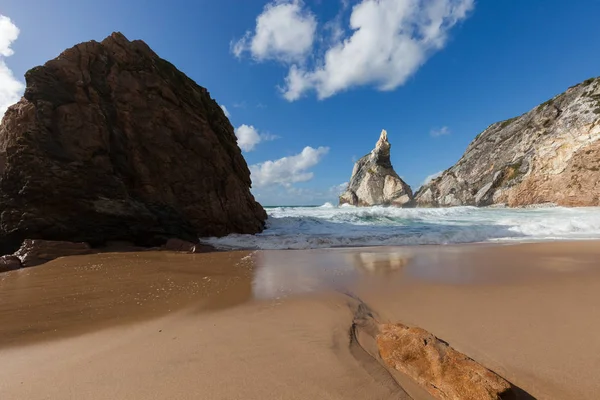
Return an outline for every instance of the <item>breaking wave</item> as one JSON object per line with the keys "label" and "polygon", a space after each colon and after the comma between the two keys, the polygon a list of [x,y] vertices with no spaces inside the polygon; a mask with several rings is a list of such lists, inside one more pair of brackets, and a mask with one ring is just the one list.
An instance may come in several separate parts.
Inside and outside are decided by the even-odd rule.
{"label": "breaking wave", "polygon": [[231,235],[221,238],[203,238],[202,241],[221,249],[301,249],[336,247],[443,244],[500,241],[532,241],[600,238],[600,208],[570,208],[556,207],[519,209],[463,207],[418,209],[405,209],[389,207],[372,207],[334,206],[330,202],[318,207],[276,207],[267,209],[268,215],[267,228],[263,233],[255,235]]}

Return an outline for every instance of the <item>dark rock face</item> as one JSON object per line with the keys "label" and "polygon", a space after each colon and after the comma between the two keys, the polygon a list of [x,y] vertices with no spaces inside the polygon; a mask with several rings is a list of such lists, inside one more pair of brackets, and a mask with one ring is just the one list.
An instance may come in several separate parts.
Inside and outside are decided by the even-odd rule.
{"label": "dark rock face", "polygon": [[475,138],[459,161],[440,176],[422,187],[415,195],[416,206],[455,206],[466,205],[485,206],[504,203],[509,206],[521,206],[533,204],[550,203],[566,206],[600,206],[600,78],[595,78],[579,84],[519,117],[493,124]]}
{"label": "dark rock face", "polygon": [[0,127],[0,254],[13,252],[25,238],[87,242],[95,246],[110,240],[123,240],[146,246],[160,245],[172,237],[195,242],[199,236],[220,236],[232,233],[257,233],[263,229],[266,213],[250,193],[251,180],[249,170],[237,144],[233,128],[221,109],[205,89],[199,86],[168,62],[158,57],[144,42],[127,40],[122,34],[115,33],[100,43],[93,41],[79,44],[42,66],[34,68],[26,73],[27,88],[23,98],[7,111]]}
{"label": "dark rock face", "polygon": [[14,254],[20,261],[23,267],[30,267],[39,265],[60,257],[66,256],[90,254],[95,253],[87,243],[77,243],[61,241],[35,240],[26,239],[21,246]]}
{"label": "dark rock face", "polygon": [[398,206],[403,206],[409,204],[413,198],[413,194],[411,189],[397,174],[394,170],[390,158],[390,153],[391,145],[387,138],[387,132],[383,130],[375,147],[371,152],[360,159],[355,164],[349,184],[346,192],[341,195],[339,199],[339,204],[349,204],[357,206],[389,205]]}
{"label": "dark rock face", "polygon": [[16,256],[14,255],[5,255],[0,257],[0,273],[5,272],[16,270],[22,268],[21,260]]}

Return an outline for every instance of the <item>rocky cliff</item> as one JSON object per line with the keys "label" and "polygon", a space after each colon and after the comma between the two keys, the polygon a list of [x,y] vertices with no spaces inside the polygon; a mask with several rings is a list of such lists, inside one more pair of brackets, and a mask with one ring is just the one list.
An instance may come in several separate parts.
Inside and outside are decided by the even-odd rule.
{"label": "rocky cliff", "polygon": [[408,203],[412,200],[413,196],[411,188],[397,175],[392,166],[390,159],[390,153],[391,145],[388,140],[386,131],[382,130],[380,137],[375,147],[371,152],[360,159],[355,164],[347,190],[340,196],[339,200],[340,204],[349,204],[359,206],[386,205],[402,206]]}
{"label": "rocky cliff", "polygon": [[509,206],[519,206],[544,203],[553,203],[566,206],[600,206],[600,78],[588,80],[571,88],[521,116],[493,124],[475,138],[459,161],[439,177],[422,187],[415,195],[416,206],[444,206],[505,204]]}
{"label": "rocky cliff", "polygon": [[266,214],[250,193],[250,173],[236,141],[233,128],[221,109],[205,88],[199,86],[168,62],[160,58],[142,41],[128,41],[121,33],[114,33],[100,43],[93,41],[79,44],[43,65],[26,72],[27,87],[23,98],[7,111],[0,126],[0,250],[6,253],[15,250],[25,238],[78,241],[101,244],[109,240],[128,240],[140,245],[157,245],[171,237],[195,241],[198,236],[225,235],[231,233],[256,233],[263,229]]}

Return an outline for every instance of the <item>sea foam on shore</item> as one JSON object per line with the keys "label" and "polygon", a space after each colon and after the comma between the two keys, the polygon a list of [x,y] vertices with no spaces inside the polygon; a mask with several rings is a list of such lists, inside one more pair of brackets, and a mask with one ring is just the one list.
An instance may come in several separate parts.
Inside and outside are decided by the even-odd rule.
{"label": "sea foam on shore", "polygon": [[202,241],[222,249],[300,249],[351,246],[406,245],[468,243],[492,241],[524,241],[595,239],[600,238],[600,208],[579,208],[547,207],[522,209],[461,207],[447,208],[423,208],[407,209],[388,207],[357,207],[347,206],[337,207],[327,203],[319,207],[275,207],[266,209],[269,215],[266,231],[257,235],[232,235],[221,238],[203,238]]}

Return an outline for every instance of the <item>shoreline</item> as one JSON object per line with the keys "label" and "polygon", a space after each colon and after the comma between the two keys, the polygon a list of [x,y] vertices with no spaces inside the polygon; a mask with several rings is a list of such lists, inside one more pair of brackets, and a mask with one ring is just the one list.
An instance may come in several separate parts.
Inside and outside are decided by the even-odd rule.
{"label": "shoreline", "polygon": [[[0,369],[5,379],[0,388],[10,398],[42,398],[43,390],[49,390],[48,398],[60,398],[68,387],[81,394],[94,388],[96,398],[162,398],[142,395],[125,377],[136,376],[165,397],[171,389],[186,398],[202,388],[205,397],[241,394],[245,386],[258,399],[273,379],[286,383],[275,387],[277,393],[290,398],[310,398],[326,392],[334,398],[399,398],[386,376],[375,372],[376,380],[351,353],[345,338],[353,317],[346,293],[361,299],[385,322],[399,322],[424,328],[538,398],[561,399],[568,395],[587,400],[599,391],[593,355],[600,352],[600,343],[593,334],[600,325],[592,307],[600,292],[599,241],[571,241],[554,243],[434,246],[347,248],[288,251],[247,251],[198,254],[155,253],[107,253],[58,259],[44,265],[0,276],[0,292],[4,300],[0,306],[0,354],[6,362]],[[134,294],[165,279],[172,280],[155,300],[148,298],[140,306]],[[110,390],[89,374],[107,375],[110,367],[120,371]],[[132,295],[113,302],[105,301],[112,288]],[[168,367],[169,384],[147,380]],[[168,362],[189,352],[200,355],[182,364]],[[316,382],[314,388],[302,389],[301,382]],[[194,368],[204,371],[208,376],[198,380]],[[146,352],[161,347],[158,359]],[[21,293],[21,298],[6,297],[14,289]],[[241,373],[244,368],[256,369],[249,377]],[[177,345],[163,340],[166,331]],[[225,390],[210,379],[232,386]],[[98,291],[84,292],[88,287],[98,287]],[[55,365],[59,353],[65,360]],[[28,329],[18,323],[30,321]],[[80,288],[64,294],[65,288]],[[299,365],[289,365],[291,356]]]}
{"label": "shoreline", "polygon": [[444,245],[480,243],[510,243],[597,240],[600,227],[599,208],[575,208],[505,209],[499,210],[463,207],[428,209],[404,209],[389,207],[355,208],[308,208],[299,207],[270,211],[269,228],[263,233],[255,235],[236,235],[217,238],[202,238],[201,242],[225,250],[243,249],[266,250],[365,247],[386,245],[393,246]]}

